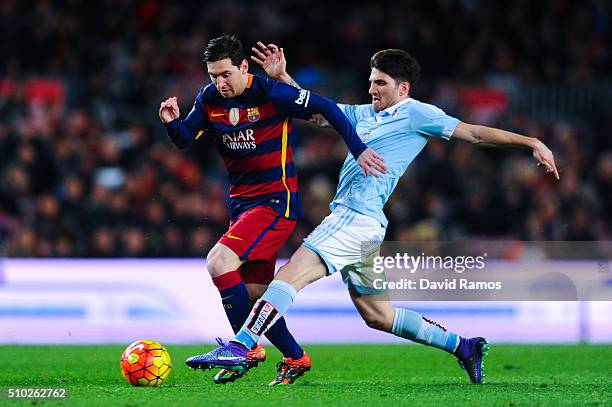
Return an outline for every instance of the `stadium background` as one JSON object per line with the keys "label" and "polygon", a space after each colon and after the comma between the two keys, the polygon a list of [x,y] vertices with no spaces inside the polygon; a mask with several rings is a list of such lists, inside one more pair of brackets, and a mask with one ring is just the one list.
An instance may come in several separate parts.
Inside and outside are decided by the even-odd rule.
{"label": "stadium background", "polygon": [[[0,247],[4,262],[0,267],[0,315],[5,327],[0,336],[2,342],[87,342],[124,341],[151,334],[158,340],[207,341],[226,331],[210,328],[226,324],[201,261],[135,260],[145,258],[203,258],[227,226],[226,173],[215,150],[204,140],[188,151],[179,151],[167,139],[157,116],[160,100],[177,94],[183,115],[190,109],[198,89],[208,80],[200,55],[207,40],[223,32],[238,32],[247,50],[259,40],[284,45],[291,73],[303,86],[345,103],[368,103],[368,59],[375,50],[392,46],[407,49],[421,62],[422,74],[412,96],[434,104],[465,121],[495,126],[540,138],[554,151],[562,178],[558,184],[538,169],[527,151],[478,149],[466,144],[431,141],[401,181],[385,210],[390,220],[388,240],[610,240],[610,206],[612,190],[611,107],[610,10],[607,1],[516,1],[509,4],[481,1],[378,2],[352,8],[341,3],[299,1],[221,2],[165,2],[149,0],[116,2],[44,1],[29,2],[3,1],[0,6]],[[463,332],[496,324],[494,339],[544,341],[612,340],[610,304],[461,304],[414,305]],[[296,153],[305,217],[280,255],[285,258],[326,214],[346,149],[336,134],[299,123],[300,143]],[[376,341],[393,339],[368,331],[355,314],[339,281],[330,278],[308,289],[289,318],[300,337],[310,341],[325,340],[313,326],[338,326],[334,341]],[[122,262],[52,260],[67,258],[129,258]],[[527,337],[521,333],[538,328],[543,333]],[[32,331],[33,324],[47,329]]]}

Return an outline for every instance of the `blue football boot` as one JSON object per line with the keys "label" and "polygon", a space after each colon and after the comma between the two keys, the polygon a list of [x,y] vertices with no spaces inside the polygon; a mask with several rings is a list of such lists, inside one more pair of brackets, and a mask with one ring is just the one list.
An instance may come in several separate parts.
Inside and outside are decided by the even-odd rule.
{"label": "blue football boot", "polygon": [[242,343],[231,341],[226,345],[222,342],[220,338],[216,338],[219,345],[219,347],[207,353],[190,357],[186,361],[187,366],[196,369],[203,369],[220,368],[235,371],[242,374],[247,370],[248,364],[248,350]]}
{"label": "blue football boot", "polygon": [[487,341],[483,337],[466,338],[460,337],[460,343],[455,353],[459,364],[467,373],[471,382],[475,384],[482,384],[484,376],[484,360],[488,353],[489,345]]}

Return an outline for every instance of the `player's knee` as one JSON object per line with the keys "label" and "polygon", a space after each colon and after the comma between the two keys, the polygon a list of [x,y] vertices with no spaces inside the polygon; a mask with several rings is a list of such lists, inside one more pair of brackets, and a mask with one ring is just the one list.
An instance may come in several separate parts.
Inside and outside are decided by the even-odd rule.
{"label": "player's knee", "polygon": [[206,259],[207,263],[207,269],[209,273],[212,277],[217,277],[230,271],[234,270],[236,267],[232,263],[232,259],[225,253],[221,250],[217,250],[216,251],[214,247],[208,254]]}
{"label": "player's knee", "polygon": [[215,250],[211,250],[208,254],[206,258],[206,266],[208,271],[211,276],[214,276],[218,274],[215,271],[219,268],[220,262],[218,257],[214,251]]}

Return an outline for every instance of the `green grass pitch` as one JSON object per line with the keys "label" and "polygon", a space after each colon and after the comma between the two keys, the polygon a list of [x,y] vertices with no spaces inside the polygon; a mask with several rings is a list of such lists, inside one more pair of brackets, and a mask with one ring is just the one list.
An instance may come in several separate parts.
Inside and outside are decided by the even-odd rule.
{"label": "green grass pitch", "polygon": [[[372,406],[377,405],[463,405],[476,406],[591,405],[612,406],[612,345],[553,346],[543,345],[493,345],[486,363],[486,384],[479,386],[469,384],[467,377],[451,356],[435,349],[405,345],[322,345],[306,347],[313,359],[313,369],[292,386],[267,387],[275,375],[275,365],[281,356],[268,345],[268,361],[237,382],[224,385],[214,385],[212,381],[213,371],[192,371],[183,364],[188,356],[213,348],[167,344],[174,370],[164,385],[158,388],[138,388],[129,386],[120,372],[119,361],[124,346],[111,345],[95,346],[0,346],[1,363],[0,388],[6,393],[6,387],[66,387],[69,393],[67,401],[33,401],[24,404],[47,405],[151,406],[186,406],[191,405],[222,406],[245,405],[277,406],[328,405]],[[16,405],[25,403],[0,401],[6,405]]]}

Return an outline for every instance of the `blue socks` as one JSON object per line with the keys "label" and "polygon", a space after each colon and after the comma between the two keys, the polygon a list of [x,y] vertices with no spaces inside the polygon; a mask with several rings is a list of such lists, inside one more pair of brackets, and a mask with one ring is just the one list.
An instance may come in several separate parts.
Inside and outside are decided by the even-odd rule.
{"label": "blue socks", "polygon": [[265,334],[266,337],[276,348],[280,350],[284,357],[289,357],[295,360],[302,358],[304,351],[296,341],[289,331],[284,318],[280,317],[269,329]]}
{"label": "blue socks", "polygon": [[231,271],[213,279],[213,282],[219,291],[221,298],[223,307],[234,333],[236,333],[248,315],[250,309],[248,292],[245,284],[242,280],[238,271]]}
{"label": "blue socks", "polygon": [[[213,279],[214,284],[216,285],[220,293],[224,310],[234,332],[237,333],[245,321],[250,311],[248,291],[245,284],[242,280],[238,271],[232,271]],[[267,331],[266,336],[275,347],[282,353],[284,357],[290,357],[294,359],[300,359],[303,355],[303,351],[289,331],[284,318],[279,318]],[[254,348],[255,344],[249,346],[249,348]]]}
{"label": "blue socks", "polygon": [[448,332],[445,328],[434,322],[425,318],[421,314],[405,309],[399,308],[395,308],[395,316],[393,322],[392,333],[400,337],[419,343],[442,349],[453,354],[459,345],[460,337],[452,332]]}
{"label": "blue socks", "polygon": [[251,349],[259,340],[262,335],[283,316],[293,301],[297,293],[295,289],[289,284],[283,281],[275,280],[268,286],[267,290],[264,294],[255,304],[244,324],[236,336],[236,339],[244,344]]}

